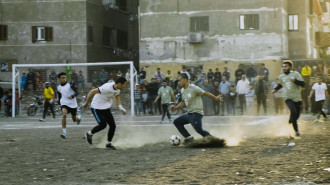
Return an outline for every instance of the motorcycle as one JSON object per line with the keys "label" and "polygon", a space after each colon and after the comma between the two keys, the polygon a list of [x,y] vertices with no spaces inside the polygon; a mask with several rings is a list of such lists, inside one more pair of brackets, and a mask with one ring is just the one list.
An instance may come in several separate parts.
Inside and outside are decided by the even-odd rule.
{"label": "motorcycle", "polygon": [[[29,116],[33,116],[37,114],[38,110],[42,115],[44,108],[44,99],[43,99],[39,97],[35,96],[34,98],[33,96],[33,103],[31,104],[30,105],[27,111],[27,113]],[[54,103],[53,109],[54,108],[55,115],[61,115],[62,113],[62,111],[61,110],[57,110],[57,103]],[[49,110],[48,108],[47,115],[50,115],[51,113],[50,108]]]}

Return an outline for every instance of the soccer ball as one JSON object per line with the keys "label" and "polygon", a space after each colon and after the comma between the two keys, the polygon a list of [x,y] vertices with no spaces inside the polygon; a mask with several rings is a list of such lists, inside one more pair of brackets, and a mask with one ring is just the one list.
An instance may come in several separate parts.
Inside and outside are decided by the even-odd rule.
{"label": "soccer ball", "polygon": [[172,135],[170,138],[170,143],[174,146],[178,146],[180,144],[181,138],[180,137],[176,135]]}

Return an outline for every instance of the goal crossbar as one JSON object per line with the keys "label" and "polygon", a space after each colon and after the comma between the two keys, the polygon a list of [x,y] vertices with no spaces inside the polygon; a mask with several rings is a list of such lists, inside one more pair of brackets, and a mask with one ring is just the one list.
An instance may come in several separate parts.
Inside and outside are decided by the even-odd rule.
{"label": "goal crossbar", "polygon": [[[131,81],[129,82],[134,82],[134,77],[135,77],[137,82],[137,73],[136,69],[135,69],[132,61],[124,61],[122,62],[108,62],[88,63],[72,63],[66,64],[68,63],[62,64],[13,64],[12,67],[12,102],[16,102],[15,101],[16,77],[18,80],[17,87],[18,85],[19,98],[20,96],[20,83],[19,72],[16,68],[23,67],[37,67],[35,68],[51,67],[78,66],[95,66],[116,65],[129,65],[130,67],[130,79],[126,79]],[[130,98],[131,116],[134,116],[134,83],[129,83],[130,85]],[[12,103],[12,117],[15,117],[15,103]]]}

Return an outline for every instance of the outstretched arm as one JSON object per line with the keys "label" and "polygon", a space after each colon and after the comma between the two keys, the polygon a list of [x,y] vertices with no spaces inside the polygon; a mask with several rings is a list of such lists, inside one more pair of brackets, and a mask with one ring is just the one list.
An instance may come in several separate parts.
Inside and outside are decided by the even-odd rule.
{"label": "outstretched arm", "polygon": [[215,96],[211,93],[205,91],[203,94],[204,95],[216,101],[222,101],[223,99],[221,95],[220,94],[217,96]]}
{"label": "outstretched arm", "polygon": [[86,100],[83,105],[84,108],[86,108],[91,100],[95,94],[100,93],[98,88],[94,88],[96,89],[92,89],[88,94]]}

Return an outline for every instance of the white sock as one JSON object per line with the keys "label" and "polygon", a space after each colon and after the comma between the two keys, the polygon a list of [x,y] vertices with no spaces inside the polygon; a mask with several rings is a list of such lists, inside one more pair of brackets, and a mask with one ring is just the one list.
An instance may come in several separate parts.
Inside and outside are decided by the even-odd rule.
{"label": "white sock", "polygon": [[62,132],[66,134],[66,128],[64,128],[63,127]]}
{"label": "white sock", "polygon": [[89,136],[90,135],[94,135],[90,132],[92,131],[88,131]]}
{"label": "white sock", "polygon": [[112,143],[108,141],[107,144],[111,144]]}

